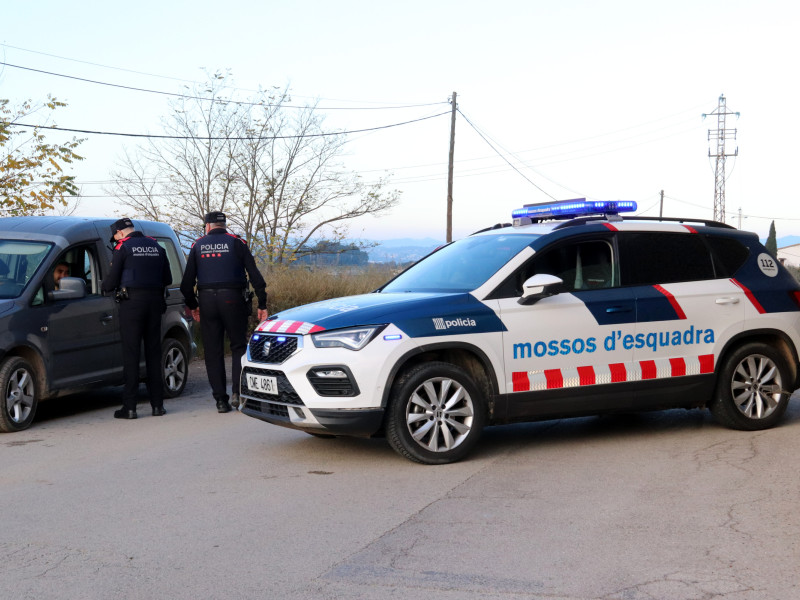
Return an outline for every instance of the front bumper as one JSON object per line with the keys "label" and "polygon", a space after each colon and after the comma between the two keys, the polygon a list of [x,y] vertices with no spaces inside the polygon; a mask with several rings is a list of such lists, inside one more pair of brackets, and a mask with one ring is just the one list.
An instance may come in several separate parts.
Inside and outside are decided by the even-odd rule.
{"label": "front bumper", "polygon": [[313,433],[365,437],[370,437],[379,431],[382,425],[384,412],[383,408],[363,409],[311,409],[305,406],[243,396],[244,403],[240,411],[249,416],[272,424]]}

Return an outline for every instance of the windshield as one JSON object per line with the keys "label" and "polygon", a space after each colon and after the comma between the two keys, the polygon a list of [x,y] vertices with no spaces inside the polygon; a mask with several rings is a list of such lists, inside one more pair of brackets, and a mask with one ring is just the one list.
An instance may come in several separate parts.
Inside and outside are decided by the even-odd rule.
{"label": "windshield", "polygon": [[17,240],[0,240],[0,299],[7,299],[19,297],[26,285],[38,268],[52,247],[52,244]]}
{"label": "windshield", "polygon": [[381,289],[382,292],[465,292],[474,290],[481,285],[508,261],[536,239],[539,235],[521,234],[497,235],[475,236],[462,239],[442,248],[411,267]]}

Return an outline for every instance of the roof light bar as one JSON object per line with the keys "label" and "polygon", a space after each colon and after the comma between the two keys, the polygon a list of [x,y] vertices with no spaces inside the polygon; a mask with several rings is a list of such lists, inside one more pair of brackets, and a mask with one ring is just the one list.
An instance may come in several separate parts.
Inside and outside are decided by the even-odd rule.
{"label": "roof light bar", "polygon": [[527,218],[536,220],[573,218],[583,216],[609,214],[617,214],[623,212],[633,212],[637,210],[637,203],[633,201],[609,201],[605,200],[591,201],[582,198],[578,199],[525,205],[511,213],[514,220]]}

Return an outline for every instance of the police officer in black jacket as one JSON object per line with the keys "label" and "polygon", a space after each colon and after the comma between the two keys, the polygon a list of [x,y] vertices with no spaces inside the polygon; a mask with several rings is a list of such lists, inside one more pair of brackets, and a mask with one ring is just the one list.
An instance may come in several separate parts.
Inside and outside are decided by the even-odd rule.
{"label": "police officer in black jacket", "polygon": [[161,369],[161,318],[166,309],[165,288],[172,283],[170,265],[165,251],[155,240],[136,231],[130,218],[121,218],[111,225],[111,242],[115,244],[110,271],[102,285],[103,292],[115,292],[119,305],[120,326],[123,349],[123,362],[125,383],[122,408],[114,413],[114,418],[137,419],[136,396],[139,384],[140,343],[144,341],[147,378],[147,387],[154,416],[162,416],[166,412],[163,405],[163,383]]}
{"label": "police officer in black jacket", "polygon": [[[239,406],[239,390],[242,357],[246,348],[247,322],[250,311],[249,299],[245,299],[249,279],[258,300],[258,318],[260,322],[267,318],[266,301],[266,284],[245,241],[226,231],[226,215],[216,210],[205,215],[205,235],[195,241],[189,254],[181,288],[186,304],[192,311],[194,319],[200,322],[207,373],[218,412],[226,413]],[[231,396],[228,396],[224,359],[224,334],[228,335],[232,357]],[[197,285],[197,294],[195,294],[195,280]]]}

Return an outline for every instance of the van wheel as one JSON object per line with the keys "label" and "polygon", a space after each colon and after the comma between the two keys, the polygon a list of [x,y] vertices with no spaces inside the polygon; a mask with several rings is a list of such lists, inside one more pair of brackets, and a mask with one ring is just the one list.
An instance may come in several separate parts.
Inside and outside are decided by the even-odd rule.
{"label": "van wheel", "polygon": [[444,464],[457,461],[465,457],[478,440],[486,419],[485,403],[477,386],[467,372],[458,366],[441,362],[433,362],[419,365],[408,370],[399,377],[392,388],[388,412],[386,432],[387,438],[393,449],[403,456],[413,461],[425,464]]}
{"label": "van wheel", "polygon": [[10,357],[4,361],[0,367],[0,389],[3,393],[0,397],[0,432],[11,432],[23,430],[30,426],[34,418],[38,403],[39,396],[35,371],[27,361],[20,357]]}
{"label": "van wheel", "polygon": [[179,396],[183,391],[187,382],[188,376],[188,354],[183,344],[173,338],[166,338],[162,345],[162,367],[164,396],[167,398],[173,398]]}
{"label": "van wheel", "polygon": [[760,430],[772,427],[779,421],[786,409],[792,391],[785,388],[791,382],[791,369],[784,356],[774,348],[766,344],[753,342],[746,344],[737,349],[727,358],[719,375],[716,394],[709,407],[712,413],[719,422],[730,428],[744,430]]}

